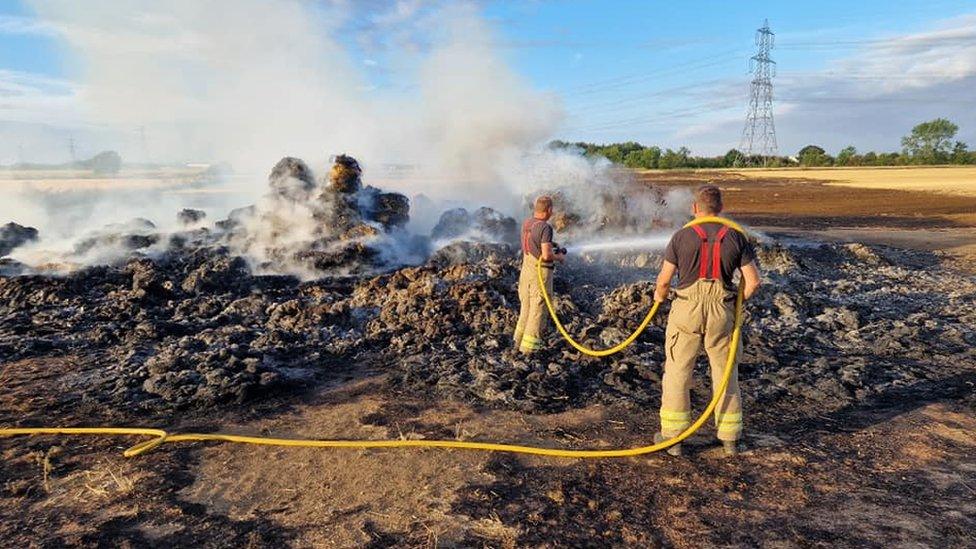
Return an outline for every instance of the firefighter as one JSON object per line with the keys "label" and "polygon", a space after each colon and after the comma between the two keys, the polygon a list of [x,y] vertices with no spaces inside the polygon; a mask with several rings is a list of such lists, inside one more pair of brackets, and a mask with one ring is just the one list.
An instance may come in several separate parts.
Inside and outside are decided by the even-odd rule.
{"label": "firefighter", "polygon": [[534,201],[533,216],[524,221],[521,231],[521,247],[523,259],[519,281],[518,292],[520,303],[520,312],[514,336],[515,345],[522,354],[529,354],[541,350],[545,347],[543,340],[548,323],[548,314],[538,279],[537,266],[541,261],[546,290],[551,296],[554,264],[565,260],[565,252],[557,251],[553,241],[553,228],[548,222],[553,212],[553,202],[550,196],[540,196]]}
{"label": "firefighter", "polygon": [[[733,275],[736,270],[740,271],[746,301],[753,296],[760,284],[755,252],[751,244],[743,234],[717,223],[706,223],[684,228],[675,233],[667,247],[654,294],[655,301],[662,302],[667,299],[673,276],[677,273],[676,296],[670,311],[665,337],[666,360],[662,382],[661,431],[654,437],[657,442],[673,438],[689,427],[692,419],[690,400],[693,367],[703,346],[710,365],[713,392],[721,381],[729,352],[734,322],[736,294]],[[715,409],[717,434],[726,455],[737,455],[743,422],[737,367],[735,366],[724,396]],[[723,209],[722,194],[717,186],[705,185],[696,189],[692,211],[695,217],[719,215]],[[670,455],[681,455],[682,451],[680,443],[667,449]],[[741,342],[737,356],[741,355]]]}

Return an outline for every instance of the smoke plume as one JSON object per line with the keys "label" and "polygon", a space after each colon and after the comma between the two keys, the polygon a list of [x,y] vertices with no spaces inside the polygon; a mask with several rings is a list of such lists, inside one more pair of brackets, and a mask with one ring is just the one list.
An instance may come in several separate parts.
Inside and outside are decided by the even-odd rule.
{"label": "smoke plume", "polygon": [[[357,3],[245,0],[205,2],[182,0],[172,2],[95,0],[81,3],[64,0],[30,2],[40,19],[69,46],[79,71],[78,108],[90,122],[118,130],[144,127],[151,137],[146,147],[153,160],[173,163],[194,160],[229,163],[238,177],[224,182],[227,192],[210,195],[205,207],[211,220],[257,200],[267,192],[266,172],[282,156],[302,157],[319,176],[325,171],[330,154],[348,152],[361,160],[366,183],[401,192],[415,201],[410,229],[430,230],[439,212],[450,206],[490,206],[520,218],[526,198],[544,189],[573,189],[574,206],[588,215],[598,215],[601,205],[593,201],[592,187],[613,184],[609,165],[545,147],[559,129],[563,115],[558,98],[534,89],[503,59],[491,29],[475,4],[445,3],[407,11],[401,4],[367,3],[380,14],[367,15]],[[110,223],[144,216],[166,229],[173,223],[175,212],[200,196],[173,192],[173,188],[58,194],[29,187],[18,200],[33,205],[43,239],[86,233]],[[365,56],[377,41],[374,33],[389,33],[389,40],[405,40],[407,47],[382,50],[384,77],[366,71]],[[308,211],[277,211],[273,218],[302,220],[289,229],[276,231],[282,238],[302,240],[310,234]],[[662,208],[659,201],[630,205],[650,217]],[[67,202],[72,207],[58,219],[58,204]],[[278,207],[264,200],[260,207]]]}

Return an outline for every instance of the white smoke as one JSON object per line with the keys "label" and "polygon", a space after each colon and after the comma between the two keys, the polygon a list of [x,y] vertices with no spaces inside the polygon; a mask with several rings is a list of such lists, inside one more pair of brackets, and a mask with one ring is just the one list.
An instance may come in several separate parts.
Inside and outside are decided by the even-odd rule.
{"label": "white smoke", "polygon": [[[422,193],[436,205],[491,206],[518,217],[523,213],[524,197],[545,189],[577,186],[579,208],[596,209],[586,187],[610,182],[609,165],[545,147],[561,126],[562,111],[558,97],[535,90],[500,56],[493,33],[476,4],[461,2],[439,4],[423,11],[374,1],[365,5],[385,11],[370,17],[382,32],[412,36],[412,42],[399,53],[386,51],[387,84],[378,86],[363,69],[362,51],[371,41],[356,2],[313,3],[296,0],[171,1],[135,0],[121,5],[115,1],[28,0],[42,22],[68,44],[80,70],[79,109],[89,121],[122,132],[144,127],[151,138],[146,146],[154,159],[175,162],[191,160],[228,161],[242,177],[234,181],[231,194],[213,196],[206,208],[211,221],[235,207],[252,203],[266,192],[268,170],[284,155],[303,158],[315,172],[324,173],[329,155],[346,151],[361,160],[365,182],[412,196]],[[141,200],[110,192],[97,195],[73,194],[72,211],[79,212],[52,222],[57,213],[48,211],[35,224],[45,240],[53,235],[82,234],[105,224],[142,216],[168,227],[188,195],[144,193]],[[284,239],[304,240],[313,232],[307,212],[275,211],[273,218],[302,221],[273,234]],[[432,227],[435,206],[412,220],[412,227]],[[651,202],[633,206],[653,213],[661,204]],[[410,165],[405,172],[389,172],[387,165]],[[51,204],[51,195],[43,195],[31,203]]]}
{"label": "white smoke", "polygon": [[149,0],[127,2],[46,0],[31,2],[46,25],[57,30],[78,58],[83,83],[78,93],[89,119],[117,128],[147,127],[154,156],[168,160],[215,159],[229,161],[237,170],[264,173],[282,156],[297,156],[321,168],[330,154],[349,151],[368,168],[398,162],[419,164],[434,189],[447,180],[471,182],[475,187],[504,177],[498,166],[549,138],[562,119],[557,98],[534,91],[498,56],[491,33],[474,5],[456,3],[437,9],[415,24],[426,33],[427,51],[412,51],[391,57],[397,88],[376,90],[339,36],[357,27],[348,20],[363,15],[350,4],[320,4],[291,0],[268,2],[260,0],[154,2]]}
{"label": "white smoke", "polygon": [[369,146],[368,130],[350,132],[339,142],[340,128],[363,127],[370,118],[362,98],[363,82],[336,41],[338,19],[306,2],[245,0],[217,2],[135,0],[123,4],[110,0],[96,0],[81,3],[68,0],[30,2],[40,18],[67,42],[81,70],[80,106],[93,122],[121,128],[147,127],[152,155],[163,160],[218,159],[229,161],[240,170],[265,170],[285,154],[324,157],[327,148],[344,144],[348,147]]}

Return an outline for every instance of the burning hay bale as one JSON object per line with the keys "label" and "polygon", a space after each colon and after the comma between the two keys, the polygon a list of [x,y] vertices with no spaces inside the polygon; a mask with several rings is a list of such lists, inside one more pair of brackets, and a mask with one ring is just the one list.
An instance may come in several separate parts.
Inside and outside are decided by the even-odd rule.
{"label": "burning hay bale", "polygon": [[456,208],[444,212],[430,234],[433,241],[448,241],[460,239],[477,242],[489,242],[514,243],[518,241],[517,224],[515,220],[491,208],[482,207],[470,213],[464,208]]}
{"label": "burning hay bale", "polygon": [[30,242],[38,240],[38,232],[36,228],[22,226],[16,223],[10,222],[0,228],[0,257],[8,255],[16,248]]}
{"label": "burning hay bale", "polygon": [[256,207],[252,205],[246,207],[236,208],[230,211],[227,218],[216,222],[215,227],[219,230],[227,232],[232,232],[242,227],[243,222],[253,217],[256,212]]}
{"label": "burning hay bale", "polygon": [[326,272],[338,271],[343,272],[356,272],[364,263],[369,264],[378,258],[380,252],[359,241],[333,243],[324,249],[315,249],[301,250],[294,253],[292,259],[317,271]]}
{"label": "burning hay bale", "polygon": [[328,188],[335,192],[349,194],[354,193],[360,190],[362,186],[361,179],[362,170],[358,162],[355,158],[344,154],[334,156],[333,165],[329,173],[329,183]]}
{"label": "burning hay bale", "polygon": [[99,255],[117,255],[145,249],[157,244],[160,240],[155,224],[149,220],[141,218],[134,218],[124,223],[108,225],[101,229],[75,242],[73,252],[75,256]]}
{"label": "burning hay bale", "polygon": [[409,199],[402,194],[382,191],[372,186],[363,187],[361,179],[362,172],[357,161],[349,155],[337,155],[329,175],[329,184],[324,187],[320,196],[320,201],[326,208],[317,214],[320,220],[340,228],[340,232],[345,232],[363,222],[376,222],[388,231],[405,226],[409,219]]}
{"label": "burning hay bale", "polygon": [[284,157],[276,164],[269,175],[269,186],[273,196],[297,202],[307,201],[316,187],[313,174],[306,164],[300,159],[292,157]]}
{"label": "burning hay bale", "polygon": [[203,221],[206,217],[206,212],[199,210],[186,208],[177,213],[177,221],[184,226],[194,225]]}
{"label": "burning hay bale", "polygon": [[557,232],[562,233],[568,232],[581,223],[582,219],[578,214],[562,210],[558,212],[556,212],[550,220],[550,223]]}
{"label": "burning hay bale", "polygon": [[410,201],[407,197],[399,193],[383,192],[371,186],[367,186],[360,193],[359,199],[360,209],[365,219],[379,223],[387,230],[404,227],[409,220]]}
{"label": "burning hay bale", "polygon": [[[690,207],[690,195],[685,191],[664,192],[659,189],[646,187],[628,179],[624,179],[613,184],[595,183],[584,187],[579,185],[562,187],[538,194],[548,194],[553,197],[554,215],[550,222],[556,231],[570,238],[579,235],[618,234],[637,234],[664,227],[672,227],[683,217]],[[528,212],[532,203],[526,202],[524,208]],[[525,197],[529,200],[535,197]]]}
{"label": "burning hay bale", "polygon": [[363,272],[386,266],[398,239],[403,239],[402,229],[409,219],[409,201],[405,196],[362,185],[359,165],[351,156],[339,155],[330,175],[330,183],[319,188],[313,173],[301,159],[287,157],[278,162],[269,177],[270,191],[260,203],[248,209],[235,210],[227,220],[218,222],[217,227],[224,231],[225,244],[231,249],[243,251],[258,271],[292,272],[306,278],[315,274]]}

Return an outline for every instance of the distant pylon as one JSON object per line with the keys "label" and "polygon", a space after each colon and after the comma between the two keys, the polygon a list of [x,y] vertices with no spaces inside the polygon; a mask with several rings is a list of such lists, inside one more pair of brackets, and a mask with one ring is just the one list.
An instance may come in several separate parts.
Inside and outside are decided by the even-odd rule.
{"label": "distant pylon", "polygon": [[755,42],[758,50],[750,60],[750,71],[753,76],[751,83],[749,107],[739,147],[744,156],[739,161],[748,164],[754,156],[762,156],[762,166],[766,166],[770,158],[778,155],[778,149],[772,107],[773,100],[772,79],[775,74],[775,62],[770,57],[770,52],[774,45],[774,34],[769,27],[768,20],[764,20],[764,25],[756,31]]}
{"label": "distant pylon", "polygon": [[77,163],[77,158],[75,142],[73,135],[69,139],[69,151],[72,164]]}

